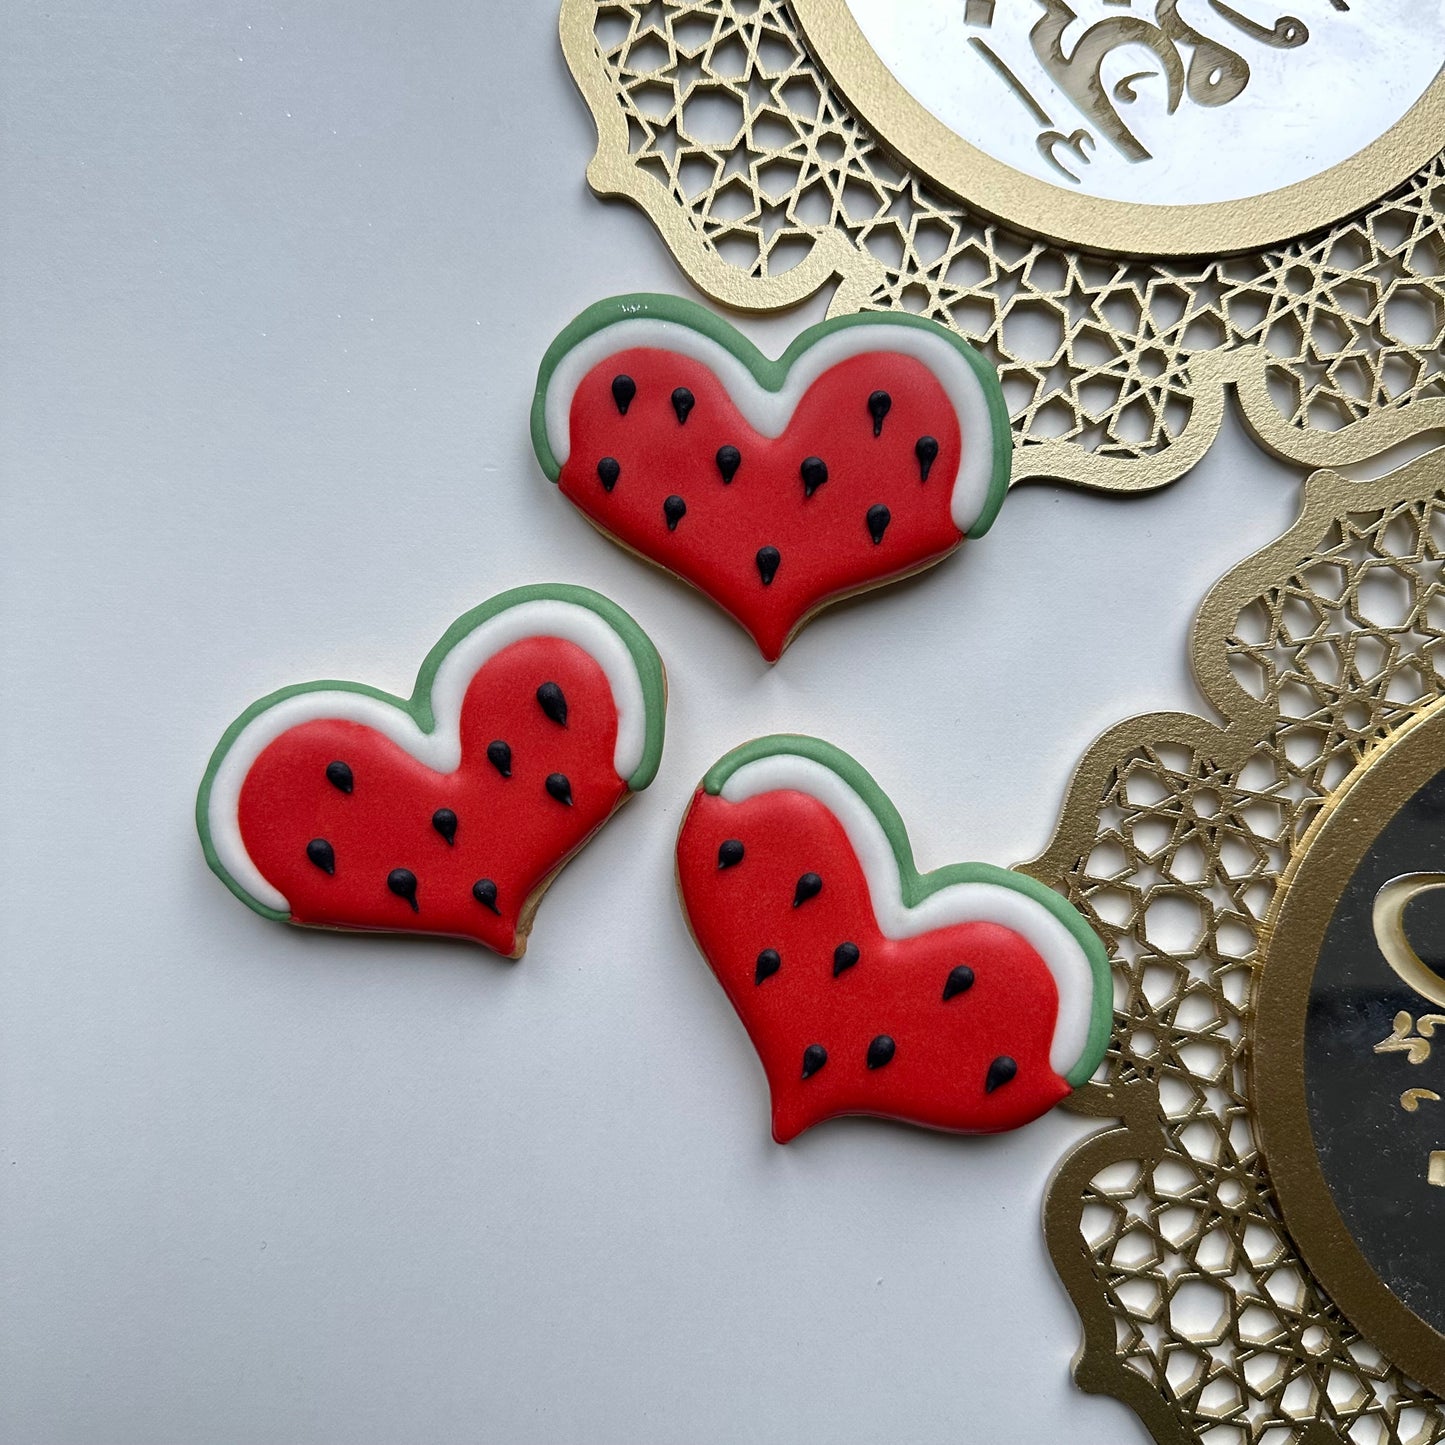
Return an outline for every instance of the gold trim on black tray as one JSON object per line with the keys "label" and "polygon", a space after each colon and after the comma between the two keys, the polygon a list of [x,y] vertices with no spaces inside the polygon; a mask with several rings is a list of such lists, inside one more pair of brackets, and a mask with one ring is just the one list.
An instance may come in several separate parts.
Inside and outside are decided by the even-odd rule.
{"label": "gold trim on black tray", "polygon": [[[1305,1025],[1317,963],[1343,891],[1380,834],[1408,800],[1445,769],[1445,701],[1420,713],[1380,743],[1321,809],[1285,871],[1267,926],[1263,968],[1258,988],[1252,1061],[1256,1104],[1269,1173],[1285,1222],[1307,1263],[1340,1309],[1395,1363],[1437,1392],[1445,1392],[1445,1336],[1409,1308],[1380,1276],[1341,1213],[1322,1166],[1307,1107]],[[1417,957],[1400,926],[1404,897],[1422,893],[1420,875],[1405,875],[1383,885],[1384,906],[1375,908],[1375,934],[1392,929],[1403,981],[1419,1008],[1409,1025],[1397,1014],[1395,1031],[1374,1052],[1404,1052],[1405,1060],[1380,1060],[1401,1092],[1399,1110],[1410,1115],[1439,1100],[1438,1092],[1417,1087],[1403,1070],[1429,1060],[1439,1001],[1434,993],[1445,994],[1440,977]],[[1445,1111],[1440,1109],[1435,1152],[1420,1144],[1411,1159],[1421,1179],[1430,1178],[1433,1154],[1445,1148]],[[1417,1261],[1418,1270],[1439,1273],[1445,1254],[1439,1249]],[[1373,971],[1393,985],[1384,965],[1392,961],[1382,949]],[[1374,1061],[1367,1054],[1350,1066],[1361,1080]],[[1445,1196],[1438,1208],[1440,1230],[1445,1230]],[[1445,1048],[1444,1032],[1435,1047]]]}

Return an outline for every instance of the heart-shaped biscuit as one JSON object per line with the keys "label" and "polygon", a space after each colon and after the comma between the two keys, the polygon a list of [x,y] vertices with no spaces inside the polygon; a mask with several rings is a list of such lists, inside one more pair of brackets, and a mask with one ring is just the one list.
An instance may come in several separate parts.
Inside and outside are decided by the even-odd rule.
{"label": "heart-shaped biscuit", "polygon": [[928,567],[992,524],[1008,484],[1011,448],[1007,413],[998,379],[986,362],[949,329],[913,315],[869,313],[836,318],[804,331],[777,362],[767,359],[735,329],[699,305],[664,296],[635,295],[594,304],[556,339],[542,362],[532,417],[533,443],[545,472],[598,528],[628,548],[695,585],[741,623],[772,662],[811,615],[829,603]]}
{"label": "heart-shaped biscuit", "polygon": [[562,866],[630,795],[652,781],[663,743],[665,691],[661,661],[643,631],[615,604],[583,587],[529,586],[502,594],[460,618],[424,660],[412,698],[403,700],[355,683],[323,682],[285,688],[252,705],[227,731],[213,755],[198,796],[197,821],[208,863],[243,902],[269,918],[331,928],[447,934],[471,938],[509,957],[521,956],[539,897]]}
{"label": "heart-shaped biscuit", "polygon": [[872,778],[846,754],[813,738],[777,735],[750,743],[725,756],[705,777],[684,818],[676,851],[682,905],[694,937],[748,1031],[770,1082],[774,1138],[784,1143],[814,1123],[841,1114],[871,1114],[956,1132],[996,1132],[1031,1122],[1088,1079],[1104,1056],[1112,1008],[1107,956],[1099,940],[1064,898],[1022,874],[985,864],[962,864],[919,875],[900,817]]}

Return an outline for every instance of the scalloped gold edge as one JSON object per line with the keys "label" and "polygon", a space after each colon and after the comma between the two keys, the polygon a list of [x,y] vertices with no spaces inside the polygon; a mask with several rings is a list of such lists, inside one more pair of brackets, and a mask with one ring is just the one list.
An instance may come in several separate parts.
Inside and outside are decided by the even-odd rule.
{"label": "scalloped gold edge", "polygon": [[709,250],[683,208],[664,186],[634,165],[628,147],[626,118],[618,108],[592,28],[597,6],[594,0],[563,0],[559,17],[559,34],[564,57],[592,116],[597,135],[596,149],[585,173],[590,188],[601,198],[618,197],[632,202],[651,220],[681,270],[704,295],[742,312],[762,313],[785,309],[806,300],[835,279],[840,283],[832,304],[848,311],[860,310],[873,288],[883,280],[884,268],[833,230],[815,232],[815,245],[805,259],[778,277],[750,277]]}
{"label": "scalloped gold edge", "polygon": [[[1224,772],[1237,771],[1280,721],[1278,710],[1243,691],[1229,669],[1226,640],[1243,608],[1299,569],[1313,554],[1332,526],[1353,512],[1372,511],[1438,495],[1445,448],[1437,448],[1372,482],[1356,482],[1330,470],[1318,471],[1306,478],[1299,518],[1286,532],[1226,573],[1206,595],[1195,616],[1189,646],[1193,674],[1206,701],[1220,712],[1222,725],[1189,713],[1149,713],[1126,720],[1105,731],[1084,753],[1071,778],[1054,835],[1042,854],[1017,869],[1060,889],[1097,842],[1099,805],[1122,756],[1132,751],[1171,743],[1186,746]],[[1047,1189],[1042,1213],[1047,1250],[1081,1320],[1082,1340],[1072,1367],[1077,1384],[1086,1391],[1114,1396],[1134,1410],[1159,1445],[1193,1445],[1194,1439],[1161,1393],[1118,1358],[1113,1316],[1099,1292],[1080,1228],[1085,1185],[1107,1165],[1127,1159],[1149,1164],[1161,1157],[1163,1136],[1156,1083],[1145,1078],[1122,1084],[1091,1083],[1078,1091],[1062,1106],[1080,1114],[1117,1119],[1120,1125],[1086,1137],[1065,1156]],[[1338,1437],[1318,1421],[1301,1445],[1330,1445]]]}

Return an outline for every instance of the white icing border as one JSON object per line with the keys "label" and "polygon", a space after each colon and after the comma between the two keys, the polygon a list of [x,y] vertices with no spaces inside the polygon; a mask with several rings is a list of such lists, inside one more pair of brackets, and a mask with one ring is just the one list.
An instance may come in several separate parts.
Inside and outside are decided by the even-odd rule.
{"label": "white icing border", "polygon": [[885,323],[841,327],[814,342],[794,362],[779,392],[761,386],[744,362],[718,342],[687,325],[657,317],[631,317],[612,322],[576,344],[559,359],[548,381],[543,408],[547,441],[560,469],[570,455],[570,417],[572,398],[584,378],[605,356],[634,347],[660,348],[681,353],[709,367],[718,376],[746,420],[759,433],[772,439],[782,435],[803,395],[824,371],[861,353],[876,351],[901,353],[922,362],[939,381],[956,412],[962,435],[962,459],[951,485],[950,512],[957,529],[966,535],[987,505],[994,468],[995,437],[987,395],[973,367],[950,341],[923,328]]}
{"label": "white icing border", "polygon": [[871,808],[843,777],[819,762],[794,754],[775,754],[741,765],[722,785],[721,798],[738,804],[771,791],[794,790],[818,799],[839,819],[861,863],[880,930],[890,939],[905,939],[948,926],[971,921],[992,921],[1017,931],[1040,954],[1055,980],[1059,996],[1059,1014],[1050,1053],[1051,1068],[1064,1078],[1083,1056],[1089,1039],[1094,993],[1093,971],[1084,949],[1064,923],[1044,905],[1023,892],[998,884],[972,881],[942,888],[911,908],[904,904],[898,863],[886,833]]}
{"label": "white icing border", "polygon": [[554,598],[522,602],[483,621],[449,650],[433,678],[430,696],[434,727],[428,734],[399,706],[362,693],[342,689],[304,692],[282,699],[253,718],[233,741],[213,775],[206,817],[215,854],[229,875],[260,904],[289,913],[289,900],[262,876],[244,846],[238,820],[239,798],[244,781],[260,753],[286,730],[311,720],[335,718],[360,723],[377,730],[424,765],[444,774],[461,766],[460,711],[468,686],[482,666],[506,647],[530,637],[557,637],[578,645],[598,663],[607,679],[619,717],[614,759],[616,772],[625,782],[641,764],[646,744],[647,718],[643,686],[635,660],[623,639],[595,610]]}

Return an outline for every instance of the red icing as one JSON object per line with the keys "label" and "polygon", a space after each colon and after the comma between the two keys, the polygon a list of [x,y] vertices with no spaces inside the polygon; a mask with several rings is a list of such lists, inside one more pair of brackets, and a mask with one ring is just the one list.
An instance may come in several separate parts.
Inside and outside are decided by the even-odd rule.
{"label": "red icing", "polygon": [[[1045,1112],[1071,1091],[1048,1061],[1058,1008],[1057,985],[1043,960],[1028,942],[1010,928],[987,922],[964,923],[905,940],[887,940],[878,929],[862,869],[840,822],[821,802],[801,792],[779,790],[735,804],[699,791],[683,824],[677,852],[681,893],[693,935],[749,1033],[770,1082],[773,1136],[782,1144],[825,1118],[846,1114],[876,1115],[955,1132],[994,1132],[1021,1126]],[[1017,1062],[1016,1076],[990,1093],[984,1089],[991,1062],[1002,1055]],[[974,970],[973,986],[945,1002],[942,994],[951,971],[962,963]],[[869,1070],[868,1045],[881,1034],[897,1045],[891,1063]],[[822,892],[795,909],[796,880],[811,871],[823,879]],[[834,977],[834,951],[845,940],[858,945],[860,961]],[[730,838],[744,843],[744,859],[733,867],[718,868],[719,846]],[[827,1049],[827,1063],[809,1078],[801,1078],[805,1050],[816,1043]],[[758,954],[776,949],[782,966],[760,984],[755,982]]]}
{"label": "red icing", "polygon": [[[537,636],[513,643],[484,663],[468,686],[461,713],[462,762],[455,774],[437,773],[364,724],[320,718],[291,728],[266,747],[253,764],[241,789],[237,816],[245,846],[263,876],[289,900],[293,922],[341,928],[449,934],[471,938],[511,957],[523,951],[532,897],[622,802],[628,790],[613,768],[618,719],[607,678],[595,660],[573,642]],[[537,688],[549,680],[560,685],[569,707],[565,728],[547,717],[536,700]],[[388,874],[401,867],[416,875],[419,912],[387,887]],[[329,875],[307,858],[307,843],[323,837],[334,849],[335,875]],[[503,740],[511,746],[511,778],[504,778],[485,755],[491,741]],[[476,902],[471,888],[482,877],[496,882],[499,916]],[[326,767],[338,759],[352,769],[353,791],[345,794],[327,780]],[[565,806],[546,792],[545,779],[558,772],[570,780],[573,806]],[[447,807],[459,818],[452,847],[432,825],[433,813]]]}
{"label": "red icing", "polygon": [[[941,385],[921,361],[895,352],[860,353],[830,368],[804,393],[783,436],[769,440],[752,430],[708,366],[662,348],[638,348],[617,352],[587,373],[571,401],[569,457],[559,476],[561,491],[593,521],[624,544],[693,583],[743,624],[769,662],[777,659],[807,615],[829,600],[936,562],[963,540],[950,515],[950,490],[959,466],[962,442],[957,417]],[[807,498],[799,467],[811,455],[827,463],[828,481]],[[714,458],[724,444],[738,448],[743,460],[732,483],[725,486]],[[611,381],[620,372],[635,379],[637,393],[623,416],[612,397]],[[762,584],[755,556],[763,546],[776,547],[782,559],[771,586]],[[921,481],[915,445],[926,434],[940,443],[927,483]],[[888,391],[892,404],[877,438],[867,402],[873,390]],[[892,514],[881,543],[874,544],[865,518],[876,503]],[[610,494],[599,481],[597,463],[606,456],[620,463],[620,476]],[[684,425],[679,423],[670,398],[683,385],[696,399]],[[662,505],[670,495],[681,496],[688,510],[671,531]]]}

